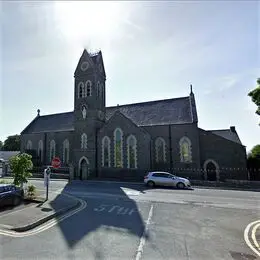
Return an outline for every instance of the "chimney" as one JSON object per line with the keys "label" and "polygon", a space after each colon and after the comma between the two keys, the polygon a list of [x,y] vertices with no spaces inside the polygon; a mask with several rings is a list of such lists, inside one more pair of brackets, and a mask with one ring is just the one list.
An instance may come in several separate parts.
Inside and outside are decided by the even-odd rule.
{"label": "chimney", "polygon": [[41,116],[40,115],[40,109],[38,109],[37,112],[37,117]]}
{"label": "chimney", "polygon": [[234,133],[236,133],[236,131],[235,126],[230,126],[230,131]]}

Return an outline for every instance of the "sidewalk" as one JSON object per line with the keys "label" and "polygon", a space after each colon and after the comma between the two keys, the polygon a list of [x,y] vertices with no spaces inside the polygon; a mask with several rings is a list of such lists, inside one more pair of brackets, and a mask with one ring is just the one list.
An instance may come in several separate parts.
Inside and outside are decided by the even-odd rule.
{"label": "sidewalk", "polygon": [[36,227],[46,222],[51,219],[58,217],[58,216],[67,212],[79,206],[79,200],[75,199],[62,194],[49,193],[49,200],[43,203],[33,204],[33,205],[16,211],[14,208],[10,213],[4,214],[0,217],[0,229],[5,229],[14,231],[21,232],[27,231]]}

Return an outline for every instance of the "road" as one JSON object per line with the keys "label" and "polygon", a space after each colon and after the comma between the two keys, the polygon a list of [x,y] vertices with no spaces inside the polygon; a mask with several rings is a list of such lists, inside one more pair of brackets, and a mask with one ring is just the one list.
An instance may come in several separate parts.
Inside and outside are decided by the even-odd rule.
{"label": "road", "polygon": [[[251,260],[260,258],[245,242],[244,231],[249,224],[260,219],[260,192],[219,190],[209,189],[179,190],[163,188],[149,189],[142,185],[132,184],[85,182],[75,182],[69,185],[64,181],[52,181],[50,191],[65,192],[87,201],[87,208],[59,223],[47,230],[31,236],[19,238],[1,236],[0,245],[1,259],[139,259],[149,260],[154,259],[195,259],[214,259]],[[44,189],[42,181],[31,181],[39,189]],[[260,239],[260,230],[255,228],[255,236],[258,242]],[[253,227],[247,230],[250,241]]]}

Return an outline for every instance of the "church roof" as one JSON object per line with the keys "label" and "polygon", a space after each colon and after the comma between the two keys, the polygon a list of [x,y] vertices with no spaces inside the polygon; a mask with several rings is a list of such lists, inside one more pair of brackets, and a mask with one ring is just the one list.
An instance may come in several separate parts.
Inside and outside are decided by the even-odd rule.
{"label": "church roof", "polygon": [[[107,120],[118,110],[125,116],[134,122],[137,126],[161,125],[170,124],[183,124],[190,123],[194,122],[191,108],[190,103],[190,97],[184,97],[180,98],[161,100],[130,104],[118,106],[108,107],[106,109],[106,118]],[[49,115],[39,116],[34,119],[22,132],[22,134],[27,133],[51,132],[66,131],[74,131],[74,116],[73,112],[62,113]]]}
{"label": "church roof", "polygon": [[181,98],[167,99],[163,100],[153,101],[138,103],[124,105],[111,107],[106,107],[106,118],[109,119],[113,114],[117,109],[124,115],[133,121],[136,125],[141,126],[157,125],[174,124],[181,124],[192,123],[194,117],[192,114],[190,102],[190,97],[183,97]]}
{"label": "church roof", "polygon": [[49,115],[39,116],[34,119],[23,131],[21,134],[26,133],[33,133],[48,132],[69,131],[73,131],[74,129],[74,119],[73,112],[67,112],[65,113],[53,114]]}
{"label": "church roof", "polygon": [[225,129],[221,130],[211,130],[208,132],[212,132],[212,133],[222,137],[228,140],[235,142],[239,144],[242,144],[240,139],[239,138],[238,134],[235,132],[233,132],[229,129]]}

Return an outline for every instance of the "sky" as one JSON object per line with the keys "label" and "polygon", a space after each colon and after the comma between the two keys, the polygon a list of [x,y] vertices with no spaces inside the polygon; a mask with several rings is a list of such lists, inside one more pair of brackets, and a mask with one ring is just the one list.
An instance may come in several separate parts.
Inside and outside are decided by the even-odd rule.
{"label": "sky", "polygon": [[231,126],[235,126],[241,140],[248,150],[260,142],[259,116],[255,114],[256,106],[247,95],[249,91],[256,87],[256,80],[260,75],[259,55],[260,33],[260,1],[238,1],[153,1],[149,2],[127,1],[106,2],[32,1],[0,1],[0,140],[4,141],[10,135],[19,134],[33,119],[37,114],[37,109],[41,109],[41,115],[72,111],[73,105],[74,71],[84,48],[93,52],[98,50],[102,51],[107,78],[106,85],[106,106],[188,96],[190,92],[190,84],[192,84],[198,112],[199,127],[206,130],[227,129]]}

